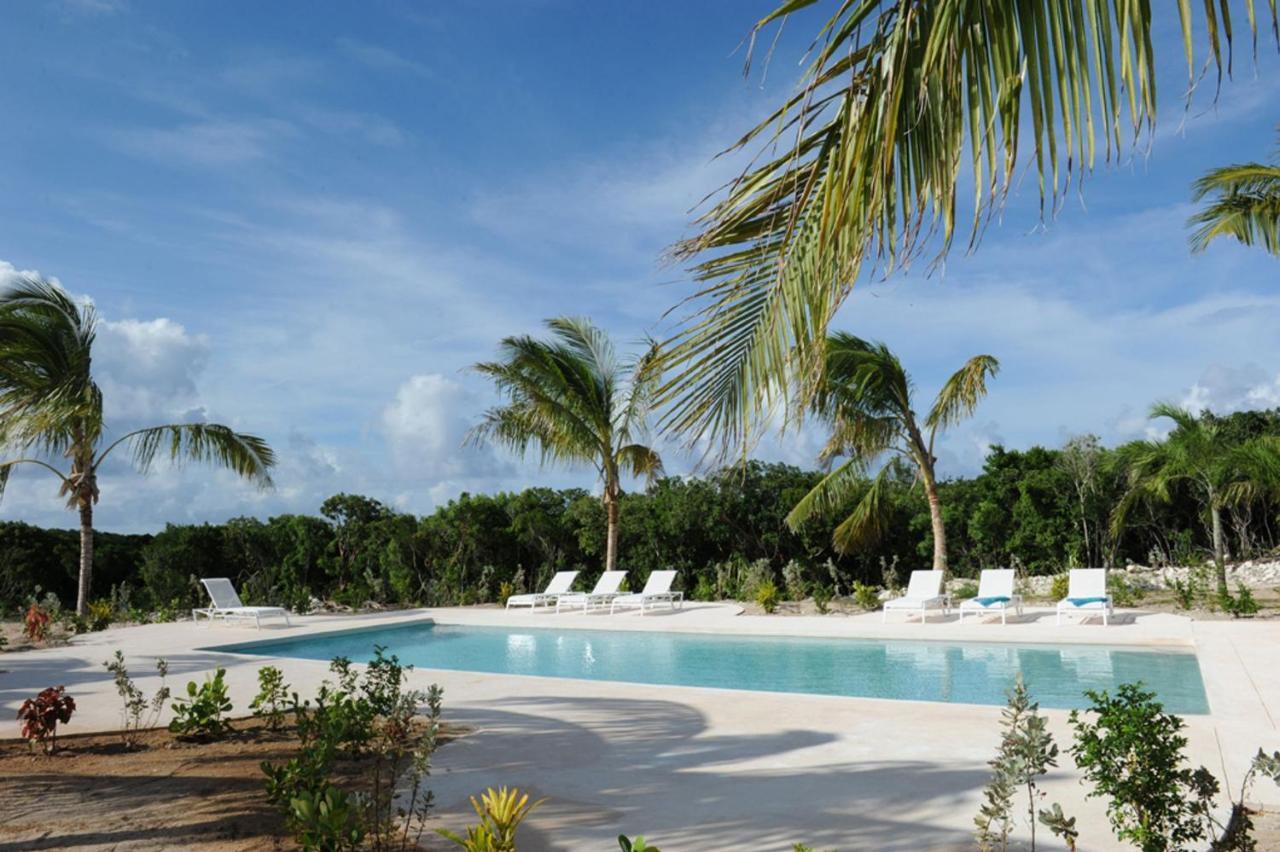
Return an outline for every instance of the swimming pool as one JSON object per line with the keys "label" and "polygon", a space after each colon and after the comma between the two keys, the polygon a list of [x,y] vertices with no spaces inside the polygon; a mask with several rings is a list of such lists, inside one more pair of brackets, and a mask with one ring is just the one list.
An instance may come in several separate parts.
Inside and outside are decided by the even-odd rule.
{"label": "swimming pool", "polygon": [[325,660],[341,655],[362,663],[372,658],[375,644],[383,646],[403,663],[422,668],[656,684],[978,704],[1003,704],[1018,671],[1043,707],[1069,709],[1087,706],[1085,689],[1114,689],[1119,683],[1141,681],[1157,694],[1169,712],[1204,715],[1209,709],[1196,656],[1190,652],[1077,645],[1030,645],[759,636],[670,632],[467,626],[416,622],[392,626],[221,646],[207,650]]}

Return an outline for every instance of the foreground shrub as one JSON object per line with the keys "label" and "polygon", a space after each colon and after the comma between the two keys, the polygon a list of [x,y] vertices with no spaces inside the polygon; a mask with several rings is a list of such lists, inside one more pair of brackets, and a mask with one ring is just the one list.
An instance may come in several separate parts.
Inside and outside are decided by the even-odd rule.
{"label": "foreground shrub", "polygon": [[816,609],[819,614],[826,614],[829,610],[829,605],[832,598],[832,592],[830,588],[822,584],[815,584],[812,591],[812,598]]}
{"label": "foreground shrub", "polygon": [[977,841],[981,850],[1006,849],[1013,824],[1014,796],[1025,791],[1027,821],[1030,831],[1030,849],[1036,849],[1036,818],[1065,840],[1070,849],[1074,849],[1077,835],[1074,818],[1067,818],[1056,803],[1049,809],[1037,811],[1037,805],[1044,796],[1037,781],[1057,764],[1058,749],[1047,729],[1047,720],[1038,713],[1038,704],[1032,701],[1019,674],[1003,711],[1002,738],[996,757],[990,763],[994,774],[984,790],[984,802],[975,820]]}
{"label": "foreground shrub", "polygon": [[647,843],[643,836],[638,836],[632,839],[624,835],[619,835],[618,842],[620,849],[624,852],[662,852],[657,847]]}
{"label": "foreground shrub", "polygon": [[1153,693],[1143,690],[1140,684],[1122,684],[1114,697],[1103,690],[1085,692],[1092,703],[1089,720],[1076,710],[1069,716],[1076,735],[1071,752],[1091,787],[1088,797],[1106,797],[1108,814],[1115,836],[1148,851],[1184,849],[1203,840],[1211,830],[1210,817],[1213,801],[1219,790],[1218,782],[1206,768],[1192,769],[1184,765],[1183,751],[1188,741],[1181,733],[1186,724],[1177,716],[1165,713]]}
{"label": "foreground shrub", "polygon": [[1233,596],[1226,590],[1219,591],[1219,604],[1222,609],[1236,618],[1251,617],[1259,612],[1259,606],[1250,589],[1241,582],[1237,586],[1237,595]]}
{"label": "foreground shrub", "polygon": [[30,744],[39,743],[46,754],[52,754],[56,748],[57,725],[68,723],[76,708],[75,699],[65,694],[65,686],[60,686],[46,688],[33,698],[25,699],[17,714],[17,719],[22,722],[21,735]]}
{"label": "foreground shrub", "polygon": [[258,669],[259,692],[250,704],[251,711],[263,721],[269,730],[277,730],[282,727],[289,704],[289,684],[285,683],[282,671],[274,666],[265,666]]}
{"label": "foreground shrub", "polygon": [[166,701],[170,698],[170,689],[164,684],[167,673],[167,662],[162,658],[156,660],[156,669],[160,677],[160,686],[149,702],[130,677],[122,653],[117,649],[112,659],[103,664],[113,676],[117,691],[123,703],[121,733],[122,741],[126,748],[136,747],[139,732],[145,728],[155,727]]}
{"label": "foreground shrub", "polygon": [[111,626],[116,611],[114,606],[110,600],[99,599],[89,603],[85,620],[87,630],[95,632],[104,630]]}
{"label": "foreground shrub", "polygon": [[213,676],[207,676],[203,684],[197,685],[195,681],[188,681],[185,697],[178,697],[171,707],[175,714],[169,725],[170,731],[181,736],[209,740],[220,738],[231,730],[231,723],[223,717],[233,709],[225,679],[225,669],[220,667]]}
{"label": "foreground shrub", "polygon": [[462,836],[445,829],[437,829],[438,833],[469,852],[516,852],[515,835],[519,826],[533,811],[544,803],[545,798],[530,803],[528,795],[515,788],[504,787],[497,790],[488,788],[478,801],[471,796],[471,804],[480,820],[477,824],[467,829],[466,835]]}

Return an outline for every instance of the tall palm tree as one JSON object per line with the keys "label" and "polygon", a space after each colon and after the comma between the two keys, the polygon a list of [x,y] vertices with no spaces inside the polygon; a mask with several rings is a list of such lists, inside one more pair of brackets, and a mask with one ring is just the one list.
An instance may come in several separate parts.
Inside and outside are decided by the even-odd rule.
{"label": "tall palm tree", "polygon": [[[1191,90],[1204,64],[1193,48],[1193,33],[1204,32],[1209,60],[1219,73],[1231,70],[1232,33],[1259,29],[1253,0],[1157,4],[1119,0],[786,0],[754,26],[752,40],[793,13],[822,4],[832,10],[815,37],[810,62],[797,90],[729,149],[757,151],[742,174],[725,186],[697,223],[698,232],[672,247],[675,258],[690,261],[697,284],[684,321],[662,348],[667,378],[659,391],[664,427],[695,438],[715,435],[727,448],[748,444],[762,413],[779,403],[795,414],[790,387],[799,383],[801,407],[817,386],[827,326],[866,265],[886,272],[927,251],[941,261],[952,246],[958,220],[972,250],[1019,172],[1019,157],[1031,156],[1038,175],[1042,217],[1053,212],[1072,181],[1092,170],[1097,158],[1118,159],[1155,126],[1157,73],[1164,65],[1151,40],[1154,13],[1179,14]],[[956,214],[963,187],[972,184],[969,213]],[[1278,4],[1268,2],[1273,30]]]}
{"label": "tall palm tree", "polygon": [[[947,544],[935,469],[934,445],[938,433],[970,415],[986,393],[986,380],[998,374],[999,362],[988,354],[970,358],[941,388],[923,422],[918,421],[913,406],[913,382],[896,355],[882,343],[871,343],[847,333],[836,333],[826,341],[824,377],[813,398],[812,408],[831,425],[831,435],[820,456],[826,463],[843,456],[846,460],[824,477],[793,509],[785,521],[794,530],[816,513],[838,510],[862,487],[866,471],[874,461],[886,456],[906,460],[917,472],[930,508],[933,542],[933,569],[947,571]],[[884,465],[851,513],[834,531],[833,544],[842,552],[874,543],[883,532],[890,464]]]}
{"label": "tall palm tree", "polygon": [[1191,237],[1193,251],[1203,251],[1216,237],[1230,237],[1247,246],[1258,245],[1273,255],[1280,255],[1280,165],[1253,162],[1226,166],[1210,171],[1197,180],[1193,187],[1194,198],[1198,201],[1211,200],[1191,218],[1190,224],[1196,227]]}
{"label": "tall palm tree", "polygon": [[608,337],[585,319],[559,318],[546,321],[553,338],[544,341],[527,336],[507,337],[500,343],[501,360],[476,364],[474,369],[492,379],[508,404],[490,409],[469,436],[472,441],[493,440],[522,454],[535,444],[544,463],[595,465],[603,485],[602,502],[607,514],[606,571],[617,565],[619,504],[622,474],[652,477],[661,471],[662,463],[658,453],[643,443],[654,380],[652,351],[628,365],[620,362]]}
{"label": "tall palm tree", "polygon": [[1225,565],[1226,548],[1223,512],[1231,506],[1254,501],[1265,494],[1280,494],[1280,438],[1265,436],[1235,441],[1218,420],[1196,416],[1174,405],[1162,403],[1153,406],[1150,415],[1153,419],[1165,418],[1173,422],[1175,428],[1164,441],[1139,441],[1121,448],[1130,486],[1112,514],[1113,533],[1118,536],[1123,530],[1130,512],[1142,499],[1170,503],[1174,487],[1184,486],[1209,517],[1219,592],[1227,590]]}
{"label": "tall palm tree", "polygon": [[[99,499],[98,474],[103,464],[119,446],[130,450],[135,467],[145,473],[159,454],[178,462],[188,459],[213,462],[268,487],[271,482],[268,471],[275,461],[270,447],[260,438],[235,432],[225,426],[203,423],[169,424],[131,431],[102,446],[106,435],[102,394],[91,373],[91,358],[98,320],[92,306],[76,304],[59,286],[25,275],[0,295],[0,447],[19,456],[0,462],[0,495],[15,466],[27,464],[45,469],[57,477],[68,507],[79,512],[81,544],[76,612],[84,615],[91,589],[94,538],[93,511]],[[59,456],[70,466],[65,473],[56,466]]]}

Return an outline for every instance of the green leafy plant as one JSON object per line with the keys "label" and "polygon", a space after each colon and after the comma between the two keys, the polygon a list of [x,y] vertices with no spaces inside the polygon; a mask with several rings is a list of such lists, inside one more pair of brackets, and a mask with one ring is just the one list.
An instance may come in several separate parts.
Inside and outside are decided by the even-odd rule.
{"label": "green leafy plant", "polygon": [[1069,574],[1066,572],[1061,572],[1053,575],[1050,586],[1050,597],[1054,600],[1061,600],[1067,597],[1069,590]]}
{"label": "green leafy plant", "polygon": [[879,588],[874,586],[855,581],[852,586],[852,597],[854,605],[861,609],[866,610],[878,609],[881,605]]}
{"label": "green leafy plant", "polygon": [[[975,820],[977,842],[982,850],[1006,849],[1013,824],[1014,795],[1025,791],[1027,820],[1030,831],[1030,849],[1036,849],[1037,806],[1045,794],[1040,790],[1038,780],[1057,764],[1059,750],[1047,728],[1047,720],[1038,713],[1038,704],[1032,701],[1020,674],[1008,696],[1007,704],[1002,714],[1002,739],[996,756],[990,763],[994,774],[984,790],[984,802]],[[1040,811],[1040,820],[1061,835],[1067,826],[1074,832],[1074,820],[1063,817],[1060,806],[1055,804],[1053,809]],[[1074,845],[1074,834],[1067,838]]]}
{"label": "green leafy plant", "polygon": [[1226,612],[1236,618],[1251,617],[1259,612],[1259,606],[1251,590],[1242,583],[1237,583],[1237,594],[1233,596],[1225,590],[1220,591],[1218,595],[1219,606]]}
{"label": "green leafy plant", "polygon": [[326,852],[344,852],[361,849],[365,834],[359,822],[357,813],[345,792],[329,783],[318,792],[302,791],[290,801],[290,822],[297,827],[296,838],[304,850],[322,850]]}
{"label": "green leafy plant", "polygon": [[713,601],[718,599],[718,594],[715,581],[709,576],[705,574],[698,575],[693,591],[692,596],[694,600],[703,601]]}
{"label": "green leafy plant", "polygon": [[756,586],[754,594],[755,602],[763,609],[765,613],[772,614],[776,610],[780,597],[779,589],[772,580],[767,580]]}
{"label": "green leafy plant", "polygon": [[57,725],[68,723],[76,708],[75,699],[65,694],[65,687],[60,685],[44,689],[34,697],[26,699],[20,707],[16,718],[22,722],[21,735],[30,744],[39,743],[45,754],[52,754],[56,749]]}
{"label": "green leafy plant", "polygon": [[219,667],[213,676],[206,676],[204,683],[198,685],[195,681],[188,681],[185,696],[178,697],[172,705],[174,716],[169,725],[170,731],[181,736],[209,740],[220,738],[231,730],[231,723],[223,716],[233,710],[228,688],[225,682],[225,669]]}
{"label": "green leafy plant", "polygon": [[499,584],[498,604],[505,605],[508,599],[516,593],[514,584],[508,581],[504,581]]}
{"label": "green leafy plant", "polygon": [[162,658],[156,660],[156,670],[160,678],[160,685],[149,701],[130,677],[122,652],[116,649],[112,659],[102,664],[112,674],[117,691],[122,701],[121,726],[121,738],[125,747],[131,749],[137,745],[138,735],[143,729],[154,727],[171,693],[165,682],[167,674],[167,662]]}
{"label": "green leafy plant", "polygon": [[1069,717],[1076,736],[1071,753],[1091,787],[1089,797],[1106,797],[1108,816],[1116,836],[1149,852],[1186,848],[1206,837],[1213,800],[1219,789],[1216,779],[1204,768],[1191,769],[1185,765],[1183,752],[1188,740],[1180,733],[1186,724],[1177,716],[1165,713],[1153,693],[1143,690],[1140,684],[1120,684],[1114,697],[1105,691],[1087,691],[1091,703],[1089,718],[1074,710]]}
{"label": "green leafy plant", "polygon": [[621,852],[662,852],[659,848],[646,842],[645,838],[641,835],[634,838],[629,838],[625,835],[619,835],[617,839]]}
{"label": "green leafy plant", "polygon": [[816,609],[819,614],[827,614],[829,611],[829,606],[833,595],[831,589],[823,584],[819,583],[814,585],[812,592],[812,598]]}
{"label": "green leafy plant", "polygon": [[805,571],[804,566],[793,558],[783,566],[782,573],[784,585],[788,598],[795,601],[803,600],[808,594],[808,584],[804,578]]}
{"label": "green leafy plant", "polygon": [[1113,603],[1117,606],[1124,607],[1134,606],[1145,597],[1145,590],[1133,584],[1123,575],[1112,573],[1108,579],[1108,591],[1112,598]]}
{"label": "green leafy plant", "polygon": [[1203,591],[1194,576],[1190,574],[1184,581],[1174,577],[1169,580],[1169,588],[1174,594],[1175,601],[1180,609],[1187,610],[1193,608],[1202,595]]}
{"label": "green leafy plant", "polygon": [[951,593],[953,600],[964,600],[976,597],[978,593],[978,585],[972,582],[964,582],[957,585]]}
{"label": "green leafy plant", "polygon": [[274,666],[265,666],[258,669],[259,692],[250,704],[251,711],[257,716],[263,719],[266,726],[270,731],[282,728],[289,703],[289,684],[285,683],[282,671]]}
{"label": "green leafy plant", "polygon": [[466,835],[459,835],[446,829],[437,829],[437,833],[453,842],[468,852],[516,852],[515,836],[518,827],[533,811],[544,803],[545,798],[530,803],[529,796],[518,789],[503,786],[497,790],[490,788],[483,793],[479,801],[471,796],[471,804],[479,819],[479,823],[467,829]]}
{"label": "green leafy plant", "polygon": [[99,599],[89,603],[87,612],[84,618],[88,630],[95,632],[107,629],[111,624],[115,614],[115,608],[110,600]]}

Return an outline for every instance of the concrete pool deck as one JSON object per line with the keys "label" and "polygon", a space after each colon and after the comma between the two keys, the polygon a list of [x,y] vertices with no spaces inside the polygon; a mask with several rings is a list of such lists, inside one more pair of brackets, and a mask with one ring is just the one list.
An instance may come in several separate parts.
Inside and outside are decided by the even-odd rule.
{"label": "concrete pool deck", "polygon": [[[549,799],[521,830],[522,850],[614,849],[617,833],[642,834],[665,850],[786,849],[799,840],[817,849],[972,849],[972,822],[998,739],[1000,707],[618,683],[423,669],[411,673],[413,686],[439,683],[445,690],[445,719],[475,731],[441,750],[435,761],[436,824],[460,828],[471,817],[466,797],[491,785],[512,784]],[[1096,623],[1055,625],[1052,610],[1030,608],[1021,622],[933,620],[926,625],[899,615],[882,624],[880,615],[747,616],[734,605],[690,603],[682,611],[609,616],[467,608],[296,618],[294,627],[222,625],[198,629],[189,622],[115,629],[79,637],[69,646],[0,655],[0,702],[8,713],[41,687],[63,683],[77,700],[78,710],[66,733],[112,729],[118,725],[119,699],[101,662],[120,648],[143,691],[154,690],[153,659],[169,659],[171,687],[225,666],[237,714],[245,712],[261,665],[277,664],[298,692],[310,695],[328,672],[324,661],[229,654],[203,650],[215,646],[432,618],[438,623],[957,641],[1128,645],[1196,649],[1212,712],[1187,718],[1190,759],[1207,766],[1235,788],[1256,749],[1280,749],[1280,681],[1272,673],[1280,641],[1280,621],[1194,621],[1177,615],[1126,611],[1107,629]],[[1050,798],[1079,820],[1082,850],[1120,848],[1112,839],[1100,800],[1085,800],[1073,769],[1058,769],[1045,786]],[[1070,741],[1066,711],[1047,710],[1051,729],[1063,750]],[[1250,798],[1269,807],[1280,807],[1280,789],[1263,781]],[[1062,848],[1039,831],[1042,849]]]}

